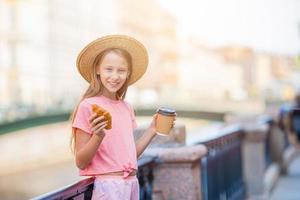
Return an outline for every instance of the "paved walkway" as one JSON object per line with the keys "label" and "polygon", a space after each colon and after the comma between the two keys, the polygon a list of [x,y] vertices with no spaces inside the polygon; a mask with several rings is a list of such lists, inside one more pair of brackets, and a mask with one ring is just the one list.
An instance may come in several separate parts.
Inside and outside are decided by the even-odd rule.
{"label": "paved walkway", "polygon": [[288,169],[288,174],[285,176],[281,176],[272,194],[270,199],[273,200],[300,200],[300,155],[298,154],[296,158],[293,160]]}

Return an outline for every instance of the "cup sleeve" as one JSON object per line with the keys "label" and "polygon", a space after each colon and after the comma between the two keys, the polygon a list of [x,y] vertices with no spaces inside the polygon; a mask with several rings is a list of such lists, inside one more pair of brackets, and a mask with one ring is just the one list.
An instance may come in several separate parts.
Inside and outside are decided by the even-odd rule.
{"label": "cup sleeve", "polygon": [[89,122],[89,117],[92,115],[91,110],[88,106],[83,103],[85,102],[81,102],[78,107],[75,117],[72,124],[72,128],[77,128],[82,130],[90,134],[92,134],[92,133]]}

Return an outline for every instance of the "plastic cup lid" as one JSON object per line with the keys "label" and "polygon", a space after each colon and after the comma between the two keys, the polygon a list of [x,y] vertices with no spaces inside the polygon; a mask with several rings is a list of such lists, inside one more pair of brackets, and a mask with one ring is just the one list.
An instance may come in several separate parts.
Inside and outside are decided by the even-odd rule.
{"label": "plastic cup lid", "polygon": [[168,107],[159,107],[157,111],[158,113],[168,115],[175,115],[176,114],[176,110]]}

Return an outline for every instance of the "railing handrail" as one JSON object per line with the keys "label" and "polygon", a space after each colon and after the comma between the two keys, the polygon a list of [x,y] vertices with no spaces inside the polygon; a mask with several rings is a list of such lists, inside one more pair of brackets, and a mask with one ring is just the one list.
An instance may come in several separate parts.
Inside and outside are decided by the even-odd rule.
{"label": "railing handrail", "polygon": [[92,187],[94,183],[94,177],[90,177],[79,181],[69,185],[65,186],[54,191],[49,192],[45,194],[43,194],[37,197],[32,198],[31,200],[56,199],[63,199],[68,198],[75,195],[76,194],[83,192],[89,188],[87,187]]}
{"label": "railing handrail", "polygon": [[197,138],[197,141],[195,141],[195,144],[201,144],[209,142],[215,140],[220,140],[220,139],[235,133],[243,131],[241,125],[237,124],[230,124],[232,125],[227,125],[224,127],[217,127],[217,129],[210,132],[205,132],[207,133],[203,134]]}
{"label": "railing handrail", "polygon": [[[66,199],[70,197],[78,195],[85,192],[87,190],[91,190],[92,192],[95,177],[89,177],[64,187],[41,195],[33,198],[30,200],[39,200],[58,199]],[[145,156],[147,157],[142,157],[138,159],[138,164],[139,168],[141,168],[150,164],[151,164],[156,161],[156,157],[152,156]]]}

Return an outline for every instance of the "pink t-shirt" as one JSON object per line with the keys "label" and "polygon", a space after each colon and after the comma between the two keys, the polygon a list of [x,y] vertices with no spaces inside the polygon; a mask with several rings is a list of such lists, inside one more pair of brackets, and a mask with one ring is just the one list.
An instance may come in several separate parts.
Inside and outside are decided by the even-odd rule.
{"label": "pink t-shirt", "polygon": [[112,129],[108,130],[105,129],[106,134],[90,164],[83,170],[79,170],[79,174],[85,176],[90,176],[112,172],[120,171],[124,171],[124,177],[127,177],[132,170],[137,168],[137,159],[135,141],[134,143],[133,129],[137,127],[133,108],[129,104],[124,101],[118,100],[112,100],[103,96],[95,96],[97,97],[86,98],[80,103],[72,126],[74,128],[78,128],[84,131],[88,134],[92,134],[90,125],[88,119],[93,114],[92,109],[92,104],[96,104],[109,112],[112,117]]}

